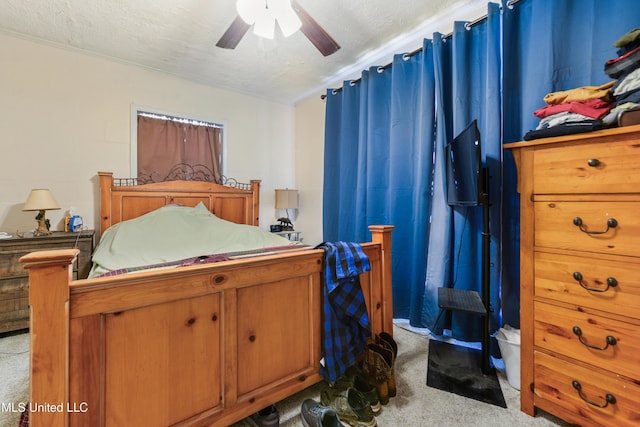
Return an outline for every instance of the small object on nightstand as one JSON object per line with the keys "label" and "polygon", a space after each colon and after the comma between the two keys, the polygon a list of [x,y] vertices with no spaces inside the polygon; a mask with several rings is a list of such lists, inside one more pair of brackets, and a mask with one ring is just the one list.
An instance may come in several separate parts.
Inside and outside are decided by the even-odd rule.
{"label": "small object on nightstand", "polygon": [[283,218],[278,218],[279,226],[281,231],[292,231],[294,230],[293,225],[290,219],[282,217]]}
{"label": "small object on nightstand", "polygon": [[83,226],[83,222],[82,217],[81,217],[77,215],[73,215],[69,220],[69,231],[72,232],[77,232],[81,230]]}

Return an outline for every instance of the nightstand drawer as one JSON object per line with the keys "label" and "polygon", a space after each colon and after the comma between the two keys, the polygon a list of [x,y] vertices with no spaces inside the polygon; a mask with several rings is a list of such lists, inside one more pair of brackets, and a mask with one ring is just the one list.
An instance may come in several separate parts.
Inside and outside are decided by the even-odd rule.
{"label": "nightstand drawer", "polygon": [[640,259],[624,257],[605,257],[587,254],[578,256],[538,251],[535,254],[535,296],[619,314],[633,318],[640,319],[640,276],[638,272],[640,265]]}
{"label": "nightstand drawer", "polygon": [[535,247],[566,249],[598,253],[633,256],[640,256],[640,246],[638,242],[640,231],[640,202],[591,201],[587,202],[549,201],[539,201],[534,203],[535,221]]}
{"label": "nightstand drawer", "polygon": [[640,363],[640,337],[637,332],[639,326],[628,323],[553,305],[534,301],[534,310],[536,317],[534,324],[534,345],[584,362],[611,372],[633,378],[637,376]]}
{"label": "nightstand drawer", "polygon": [[[617,376],[604,373],[594,369],[588,369],[537,351],[534,354],[534,370],[536,374],[534,389],[536,402],[541,408],[554,409],[546,406],[545,400],[561,407],[570,413],[575,415],[571,421],[584,425],[613,426],[637,426],[640,418],[640,407],[637,402],[637,398],[640,394],[640,386],[633,382]],[[610,400],[616,403],[607,402],[607,394]],[[540,402],[539,398],[545,399]]]}
{"label": "nightstand drawer", "polygon": [[10,326],[6,325],[7,322],[20,323],[28,323],[30,311],[28,297],[28,286],[24,285],[25,280],[21,278],[0,278],[0,333],[9,330]]}
{"label": "nightstand drawer", "polygon": [[620,142],[595,143],[575,145],[569,145],[562,147],[545,147],[535,150],[533,164],[536,174],[533,186],[534,194],[582,194],[586,192],[593,193],[636,193],[640,185],[640,174],[630,174],[629,171],[636,169],[640,161],[640,140],[628,140]]}
{"label": "nightstand drawer", "polygon": [[[63,244],[57,244],[54,242],[48,242],[48,243],[33,249],[26,247],[20,247],[8,249],[9,250],[0,249],[0,277],[27,277],[28,273],[19,261],[21,257],[31,252],[45,250],[67,249],[71,246]],[[74,271],[77,271],[77,259],[73,266]]]}

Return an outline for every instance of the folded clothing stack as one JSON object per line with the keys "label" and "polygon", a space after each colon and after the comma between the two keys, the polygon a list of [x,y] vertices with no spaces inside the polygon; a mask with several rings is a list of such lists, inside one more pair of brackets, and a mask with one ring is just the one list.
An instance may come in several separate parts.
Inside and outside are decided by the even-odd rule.
{"label": "folded clothing stack", "polygon": [[640,28],[635,28],[618,39],[614,44],[617,49],[618,57],[607,61],[604,68],[606,74],[610,77],[619,79],[611,89],[615,101],[615,105],[610,112],[603,120],[606,126],[623,126],[635,124],[640,124]]}
{"label": "folded clothing stack", "polygon": [[553,136],[557,136],[592,131],[602,128],[602,118],[608,114],[613,105],[611,90],[616,81],[612,81],[599,86],[585,86],[563,91],[549,93],[543,98],[547,105],[535,111],[534,115],[541,119],[537,128],[526,133],[524,139],[529,140]]}
{"label": "folded clothing stack", "polygon": [[585,86],[565,91],[549,93],[543,98],[547,105],[535,111],[534,115],[541,119],[537,128],[526,133],[524,137],[525,140],[587,132],[604,128],[640,123],[640,28],[636,28],[623,35],[613,45],[617,50],[618,57],[606,62],[604,68],[605,74],[614,80],[599,86]]}
{"label": "folded clothing stack", "polygon": [[611,78],[618,79],[626,74],[640,65],[640,28],[635,28],[618,39],[613,45],[617,50],[618,57],[607,61],[604,68],[605,73]]}

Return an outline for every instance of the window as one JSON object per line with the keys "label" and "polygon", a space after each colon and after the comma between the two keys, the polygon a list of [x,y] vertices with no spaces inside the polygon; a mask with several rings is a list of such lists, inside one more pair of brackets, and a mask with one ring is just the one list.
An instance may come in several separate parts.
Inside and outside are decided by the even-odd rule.
{"label": "window", "polygon": [[224,126],[213,121],[156,111],[145,108],[132,108],[132,137],[131,160],[132,176],[137,178],[139,183],[157,182],[180,179],[219,182],[223,176]]}

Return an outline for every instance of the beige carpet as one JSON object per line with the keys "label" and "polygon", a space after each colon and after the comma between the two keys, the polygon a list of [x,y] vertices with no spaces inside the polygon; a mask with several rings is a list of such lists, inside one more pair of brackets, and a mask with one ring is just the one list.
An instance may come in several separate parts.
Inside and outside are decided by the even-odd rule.
{"label": "beige carpet", "polygon": [[0,339],[0,427],[14,427],[18,425],[20,414],[18,410],[21,403],[25,405],[28,399],[29,389],[28,379],[29,371],[29,334],[23,334],[11,336]]}
{"label": "beige carpet", "polygon": [[[569,425],[545,413],[531,418],[519,410],[519,392],[510,386],[505,376],[500,371],[498,375],[507,405],[507,409],[487,404],[426,386],[426,373],[428,361],[428,337],[408,330],[401,323],[394,326],[394,336],[400,348],[396,363],[398,395],[390,401],[376,418],[379,426],[399,427],[446,426],[489,426],[493,427],[536,426],[565,426]],[[17,412],[6,411],[12,404],[16,406],[28,399],[28,333],[0,339],[0,404],[0,427],[17,426],[19,416]],[[282,427],[297,427],[302,426],[299,416],[300,405],[307,398],[318,400],[322,384],[318,384],[281,402],[276,405],[280,413]],[[234,423],[234,427],[249,427],[247,422]]]}
{"label": "beige carpet", "polygon": [[[394,336],[399,348],[396,365],[397,396],[390,401],[376,418],[379,426],[388,427],[467,426],[505,427],[524,426],[570,426],[546,413],[535,417],[530,417],[519,410],[519,391],[510,386],[506,377],[501,371],[497,373],[507,405],[507,409],[484,403],[426,386],[429,340],[427,336],[408,330],[405,324],[398,322],[394,327]],[[299,416],[300,406],[307,397],[318,401],[322,384],[318,384],[283,401],[276,404],[280,414],[280,426],[285,427],[297,427],[302,426]],[[238,422],[232,427],[250,427],[247,422]]]}

